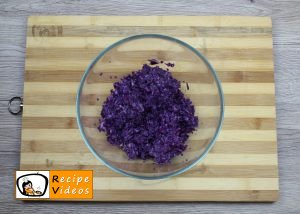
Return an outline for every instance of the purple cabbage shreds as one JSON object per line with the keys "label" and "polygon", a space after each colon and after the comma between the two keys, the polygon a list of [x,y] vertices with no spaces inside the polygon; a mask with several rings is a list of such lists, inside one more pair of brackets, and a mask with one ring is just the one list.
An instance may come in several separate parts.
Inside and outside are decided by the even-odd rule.
{"label": "purple cabbage shreds", "polygon": [[176,65],[173,63],[167,62],[169,63],[165,63],[165,65],[167,65],[169,67],[174,67]]}
{"label": "purple cabbage shreds", "polygon": [[150,65],[154,65],[159,64],[159,61],[156,59],[152,59],[148,60],[150,64]]}
{"label": "purple cabbage shreds", "polygon": [[108,142],[122,149],[128,155],[129,159],[153,159],[156,164],[164,164],[168,163],[176,156],[181,155],[187,146],[186,143],[190,133],[194,131],[198,125],[198,118],[195,114],[195,109],[190,99],[186,98],[180,89],[180,82],[172,77],[171,73],[162,69],[157,66],[153,67],[145,64],[142,69],[129,75],[114,83],[114,89],[103,104],[100,121],[99,130],[106,132]]}

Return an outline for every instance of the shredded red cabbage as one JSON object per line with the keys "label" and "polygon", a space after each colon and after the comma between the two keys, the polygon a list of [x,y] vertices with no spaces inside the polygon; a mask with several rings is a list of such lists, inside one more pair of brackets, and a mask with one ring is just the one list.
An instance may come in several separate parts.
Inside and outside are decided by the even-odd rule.
{"label": "shredded red cabbage", "polygon": [[114,83],[114,89],[103,104],[100,121],[99,130],[106,132],[108,142],[113,145],[117,146],[127,153],[129,159],[153,159],[156,164],[164,164],[168,163],[176,156],[181,155],[187,146],[186,143],[190,133],[194,131],[198,125],[198,118],[195,114],[195,109],[190,99],[186,98],[180,89],[180,82],[172,77],[171,73],[157,66],[153,67],[145,64],[142,69],[129,75]]}

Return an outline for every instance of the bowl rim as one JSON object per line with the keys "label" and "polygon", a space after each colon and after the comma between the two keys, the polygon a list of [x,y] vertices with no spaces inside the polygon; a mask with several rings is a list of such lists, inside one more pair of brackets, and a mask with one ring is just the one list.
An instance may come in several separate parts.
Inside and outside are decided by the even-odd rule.
{"label": "bowl rim", "polygon": [[[153,180],[169,178],[180,174],[190,169],[204,159],[214,145],[219,134],[221,130],[224,118],[224,96],[219,77],[217,75],[216,71],[203,54],[199,51],[187,43],[173,37],[165,35],[159,34],[139,34],[124,38],[110,45],[100,52],[88,66],[85,70],[80,82],[76,97],[76,118],[80,133],[86,145],[95,157],[105,165],[112,170],[123,175],[133,178],[148,180]],[[86,136],[82,125],[80,119],[80,97],[84,83],[91,69],[98,61],[102,57],[110,50],[119,45],[126,42],[137,39],[141,39],[144,38],[155,38],[167,40],[177,43],[189,49],[202,59],[211,72],[217,84],[219,94],[220,102],[220,113],[218,125],[213,137],[208,145],[204,151],[197,159],[187,166],[170,173],[164,175],[154,176],[142,176],[129,173],[109,164],[109,163],[104,160],[90,144]]]}

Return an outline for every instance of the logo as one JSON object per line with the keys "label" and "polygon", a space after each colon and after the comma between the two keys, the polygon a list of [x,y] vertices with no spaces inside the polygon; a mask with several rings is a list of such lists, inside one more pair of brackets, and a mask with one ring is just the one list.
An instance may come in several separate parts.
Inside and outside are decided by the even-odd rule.
{"label": "logo", "polygon": [[33,198],[49,198],[49,171],[17,171],[16,174],[16,198],[24,199]]}
{"label": "logo", "polygon": [[33,25],[32,28],[32,35],[33,37],[38,36],[43,37],[52,36],[62,36],[63,34],[63,28],[60,24],[59,26],[53,25],[44,26],[42,25]]}
{"label": "logo", "polygon": [[59,199],[93,199],[93,170],[51,170],[49,171],[16,171],[16,199],[48,199],[52,200]]}

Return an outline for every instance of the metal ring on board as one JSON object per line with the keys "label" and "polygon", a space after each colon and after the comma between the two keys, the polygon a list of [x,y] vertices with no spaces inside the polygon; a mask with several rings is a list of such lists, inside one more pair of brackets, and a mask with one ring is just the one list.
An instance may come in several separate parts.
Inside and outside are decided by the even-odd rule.
{"label": "metal ring on board", "polygon": [[[20,114],[23,110],[23,98],[21,97],[16,96],[16,97],[11,98],[8,103],[8,110],[11,114],[16,115]],[[20,102],[19,107],[20,108],[16,111],[13,111],[11,108],[13,102],[16,102],[14,101],[18,101]]]}

